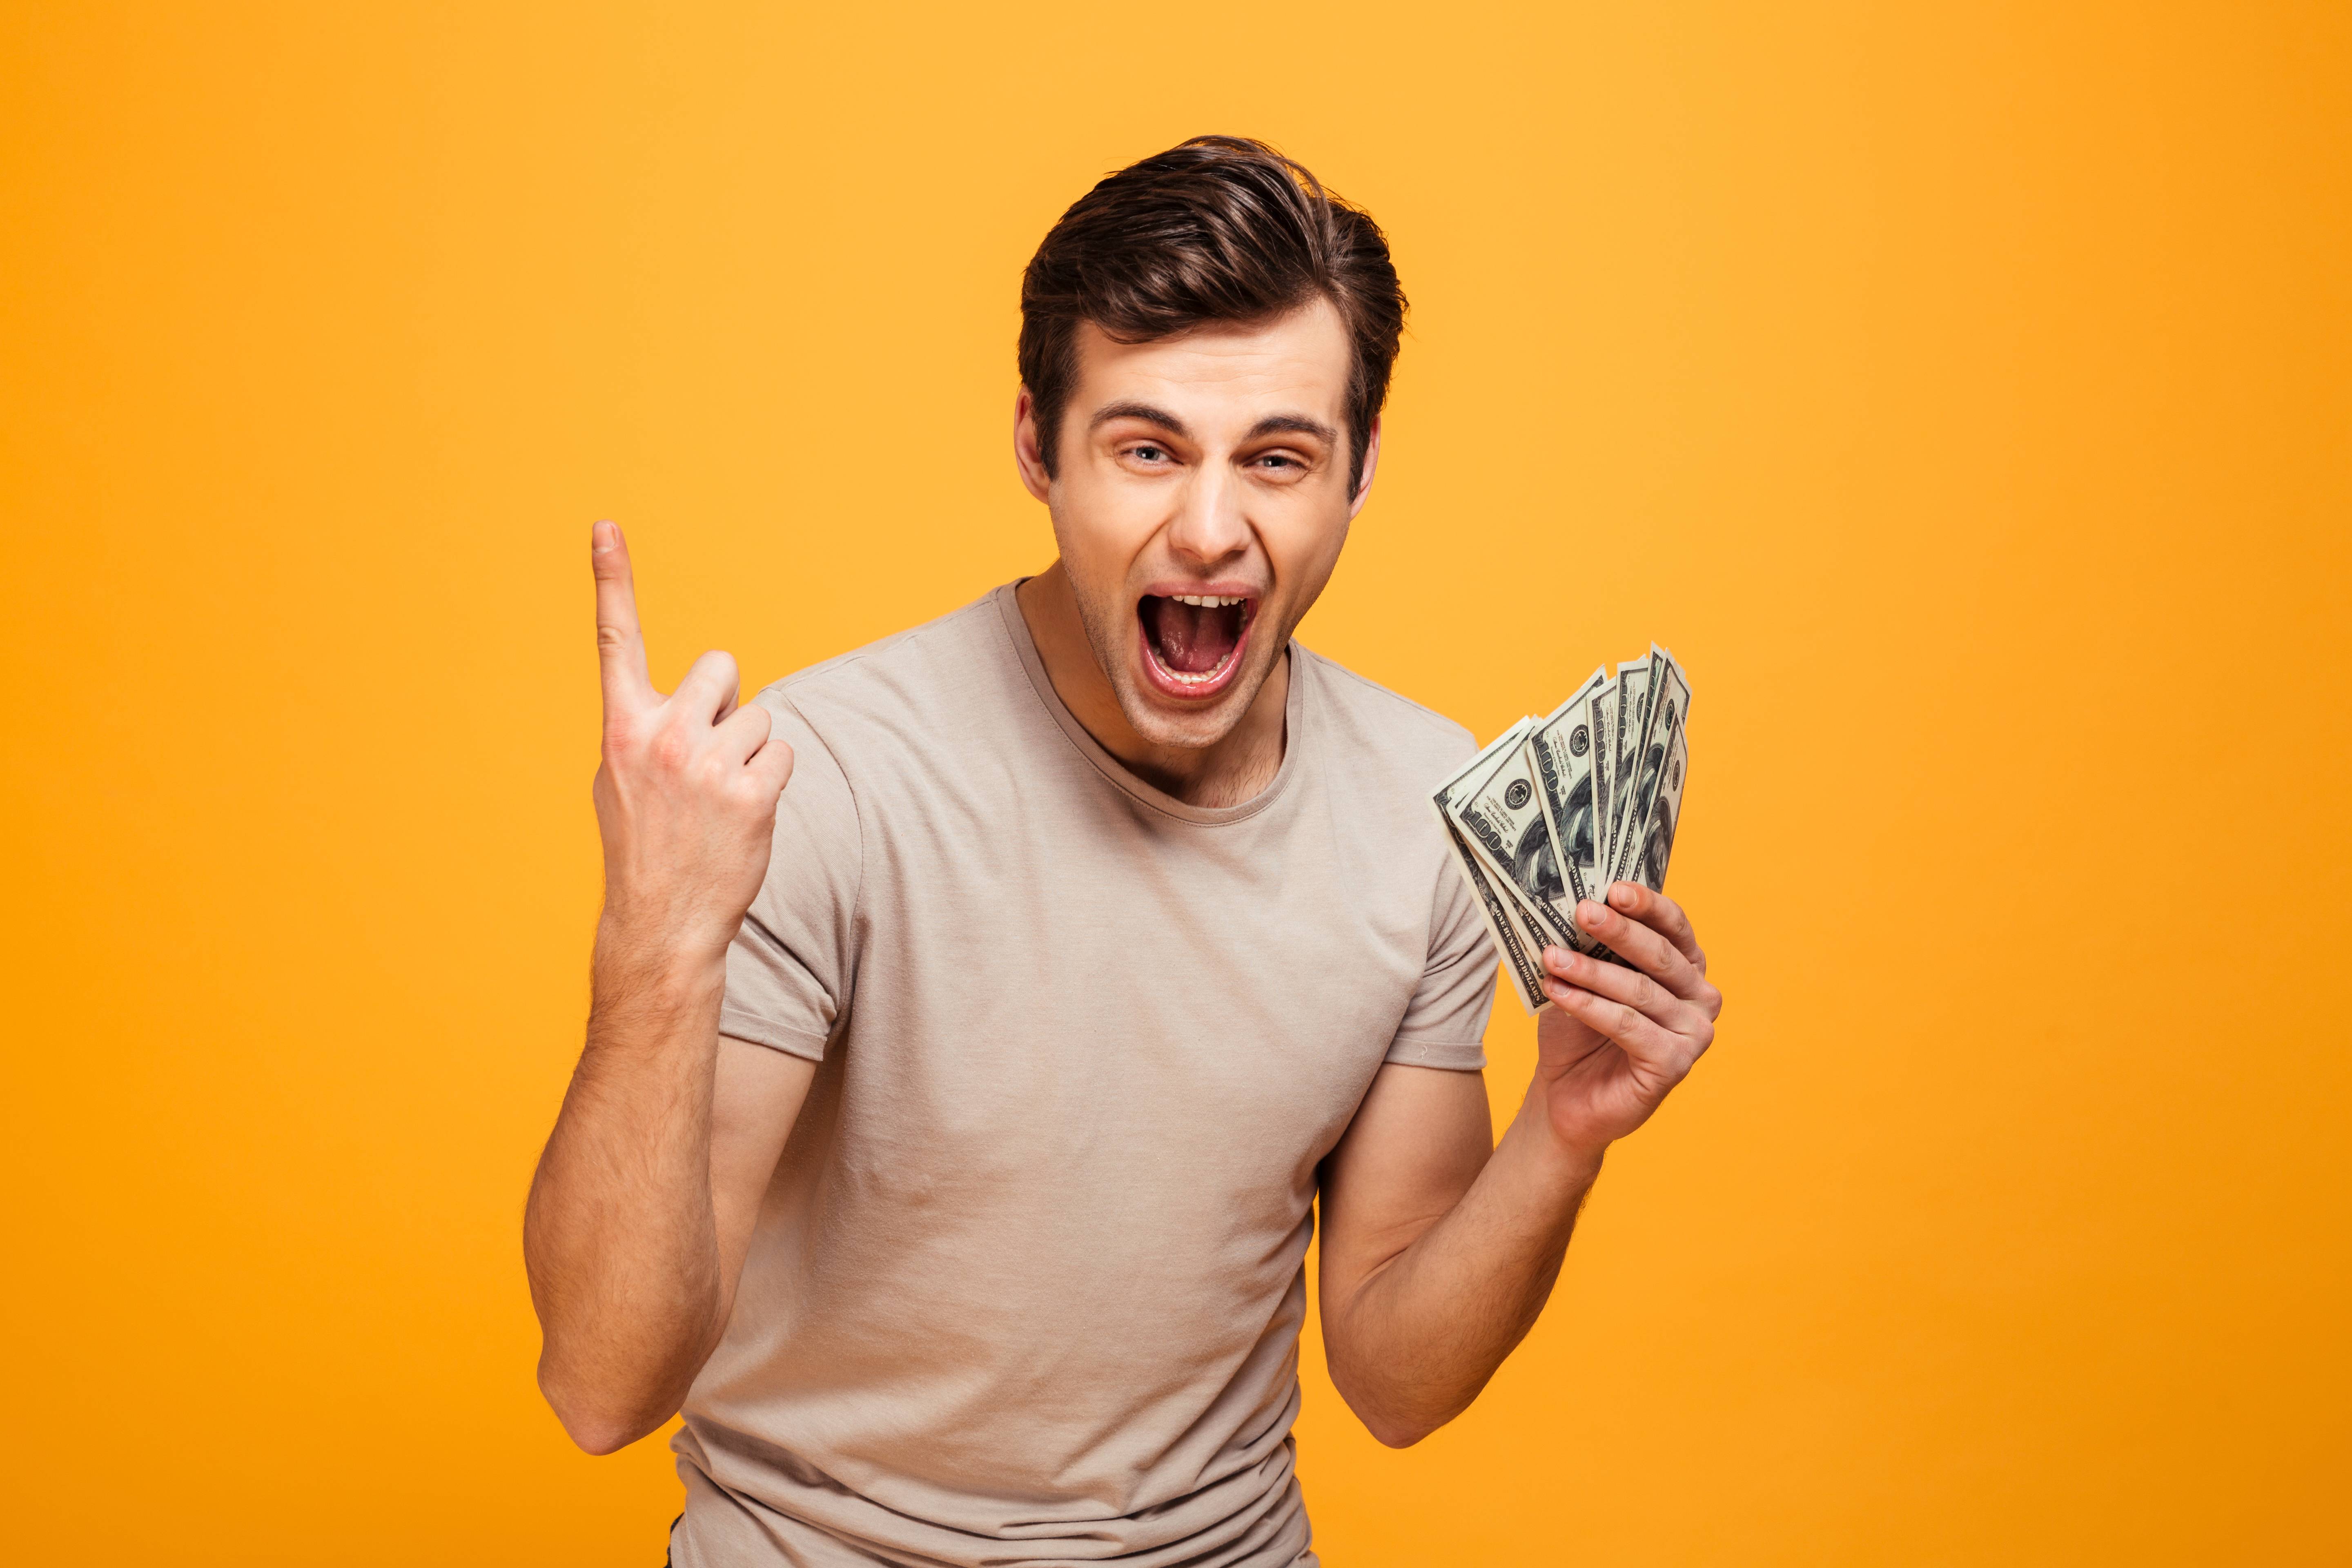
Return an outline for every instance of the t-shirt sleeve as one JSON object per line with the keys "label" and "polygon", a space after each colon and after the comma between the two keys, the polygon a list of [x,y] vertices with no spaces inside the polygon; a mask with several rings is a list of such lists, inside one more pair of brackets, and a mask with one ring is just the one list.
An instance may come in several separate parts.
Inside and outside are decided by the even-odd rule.
{"label": "t-shirt sleeve", "polygon": [[1486,1065],[1483,1037],[1495,996],[1496,955],[1490,934],[1457,868],[1448,856],[1440,868],[1433,896],[1427,965],[1386,1057],[1387,1062],[1458,1070],[1478,1070]]}
{"label": "t-shirt sleeve", "polygon": [[844,1016],[855,976],[855,941],[863,849],[856,804],[846,776],[832,752],[782,689],[771,688],[755,698],[773,717],[772,735],[794,748],[793,773],[780,799],[768,875],[728,953],[720,1034],[818,1061]]}

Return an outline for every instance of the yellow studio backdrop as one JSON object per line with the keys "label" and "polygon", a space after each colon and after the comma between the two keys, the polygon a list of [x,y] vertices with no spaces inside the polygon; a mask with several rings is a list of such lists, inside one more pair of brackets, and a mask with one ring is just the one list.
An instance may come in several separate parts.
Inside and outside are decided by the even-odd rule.
{"label": "yellow studio backdrop", "polygon": [[[1443,1564],[2316,1563],[2352,1561],[2346,972],[2352,589],[2352,11],[2327,5],[1674,5],[1256,8],[26,5],[0,15],[0,512],[5,517],[6,1161],[6,1554],[24,1563],[655,1564],[678,1492],[658,1439],[601,1461],[573,1452],[535,1394],[519,1205],[578,1044],[599,871],[588,793],[597,727],[586,532],[604,515],[630,528],[658,680],[724,646],[756,683],[957,606],[1052,553],[1008,455],[1017,271],[1056,213],[1107,170],[1202,131],[1269,137],[1386,225],[1414,304],[1378,487],[1307,641],[1486,735],[1656,637],[1694,673],[1696,775],[1675,870],[1730,998],[1716,1052],[1608,1168],[1547,1317],[1471,1413],[1413,1451],[1381,1450],[1352,1423],[1307,1344],[1304,1484],[1334,1568]],[[1491,1037],[1497,1106],[1516,1101],[1533,1035],[1507,1000]]]}

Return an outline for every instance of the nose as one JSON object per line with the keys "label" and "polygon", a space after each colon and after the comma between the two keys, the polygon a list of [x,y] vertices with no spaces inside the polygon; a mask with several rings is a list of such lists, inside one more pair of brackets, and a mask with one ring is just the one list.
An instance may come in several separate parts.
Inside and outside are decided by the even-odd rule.
{"label": "nose", "polygon": [[1247,552],[1253,533],[1244,511],[1241,488],[1227,464],[1202,464],[1186,487],[1167,532],[1168,548],[1181,560],[1198,566],[1215,566]]}

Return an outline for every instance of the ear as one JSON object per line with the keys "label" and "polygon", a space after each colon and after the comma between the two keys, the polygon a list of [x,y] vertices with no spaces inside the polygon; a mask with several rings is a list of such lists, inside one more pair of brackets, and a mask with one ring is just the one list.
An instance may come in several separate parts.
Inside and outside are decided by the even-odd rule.
{"label": "ear", "polygon": [[1040,502],[1049,502],[1052,480],[1045,468],[1040,451],[1034,402],[1029,390],[1024,385],[1018,393],[1015,404],[1014,454],[1023,486]]}
{"label": "ear", "polygon": [[1375,418],[1366,447],[1362,470],[1348,512],[1350,521],[1364,506],[1377,471],[1382,435],[1382,418]]}

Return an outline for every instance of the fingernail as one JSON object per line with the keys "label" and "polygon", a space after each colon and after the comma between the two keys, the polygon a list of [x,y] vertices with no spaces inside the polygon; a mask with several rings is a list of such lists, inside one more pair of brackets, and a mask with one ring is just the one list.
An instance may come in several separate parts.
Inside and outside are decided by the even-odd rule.
{"label": "fingernail", "polygon": [[608,521],[599,521],[593,526],[592,531],[592,545],[594,552],[601,552],[613,549],[619,542],[619,532],[615,524]]}
{"label": "fingernail", "polygon": [[1620,882],[1613,885],[1610,891],[1610,900],[1621,908],[1631,909],[1636,898],[1633,884]]}
{"label": "fingernail", "polygon": [[1605,912],[1601,906],[1589,900],[1579,905],[1578,916],[1581,923],[1591,928],[1598,928]]}

